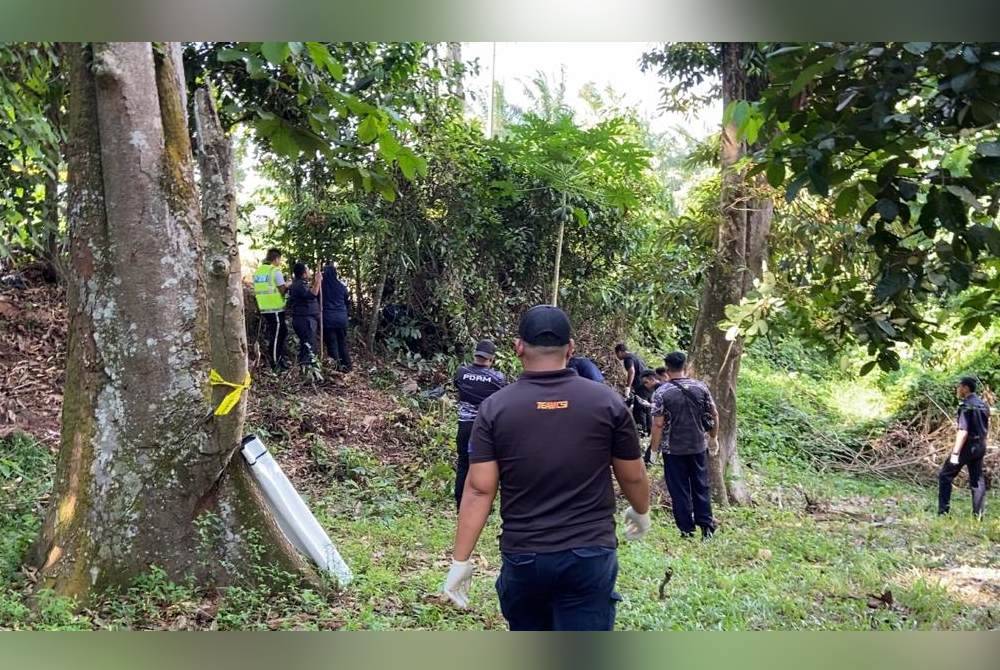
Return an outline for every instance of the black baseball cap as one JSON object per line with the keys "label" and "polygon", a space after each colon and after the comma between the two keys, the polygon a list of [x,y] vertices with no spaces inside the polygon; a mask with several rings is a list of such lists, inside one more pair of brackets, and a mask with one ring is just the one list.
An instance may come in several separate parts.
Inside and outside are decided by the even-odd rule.
{"label": "black baseball cap", "polygon": [[495,357],[496,351],[495,345],[491,340],[485,339],[487,340],[482,340],[475,346],[474,356],[491,359]]}
{"label": "black baseball cap", "polygon": [[571,337],[571,326],[568,316],[560,309],[551,305],[538,305],[526,311],[522,316],[519,326],[519,336],[522,341],[530,345],[541,346],[563,346],[568,345]]}

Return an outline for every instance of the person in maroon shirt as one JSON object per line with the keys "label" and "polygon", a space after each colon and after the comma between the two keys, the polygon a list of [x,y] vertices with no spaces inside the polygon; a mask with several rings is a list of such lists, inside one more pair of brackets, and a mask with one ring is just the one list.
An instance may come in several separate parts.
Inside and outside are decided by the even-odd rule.
{"label": "person in maroon shirt", "polygon": [[467,607],[473,568],[470,558],[500,489],[502,569],[496,585],[502,611],[512,630],[612,630],[618,597],[614,589],[618,569],[614,515],[616,507],[612,472],[631,506],[625,513],[625,539],[638,539],[649,530],[649,486],[634,422],[622,398],[609,387],[583,379],[565,365],[573,350],[569,318],[556,307],[541,305],[526,311],[521,320],[515,348],[525,373],[514,383],[494,393],[481,404],[469,444],[470,467],[460,509],[452,564],[443,591],[458,607]]}

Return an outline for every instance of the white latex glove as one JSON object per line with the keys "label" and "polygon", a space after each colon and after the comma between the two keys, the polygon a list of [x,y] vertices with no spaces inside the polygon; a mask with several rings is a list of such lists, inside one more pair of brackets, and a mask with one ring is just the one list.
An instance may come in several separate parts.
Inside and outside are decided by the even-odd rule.
{"label": "white latex glove", "polygon": [[468,594],[474,570],[471,560],[461,561],[454,560],[446,578],[443,590],[444,594],[459,608],[464,609],[468,608]]}
{"label": "white latex glove", "polygon": [[624,514],[624,532],[626,540],[632,541],[640,539],[649,531],[651,525],[651,521],[649,513],[641,514],[637,513],[632,507],[629,507]]}
{"label": "white latex glove", "polygon": [[957,453],[952,453],[949,459],[949,463],[957,465],[959,462],[959,454]]}

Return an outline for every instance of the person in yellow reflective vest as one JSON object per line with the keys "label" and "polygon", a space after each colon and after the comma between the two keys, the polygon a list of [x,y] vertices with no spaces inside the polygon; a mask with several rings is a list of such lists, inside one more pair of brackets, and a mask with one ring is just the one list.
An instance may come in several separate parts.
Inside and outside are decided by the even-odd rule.
{"label": "person in yellow reflective vest", "polygon": [[286,353],[288,332],[285,311],[285,294],[288,288],[281,270],[282,256],[280,249],[268,249],[264,262],[253,274],[253,287],[259,313],[262,320],[264,337],[263,348],[268,361],[274,371],[282,371],[290,368]]}

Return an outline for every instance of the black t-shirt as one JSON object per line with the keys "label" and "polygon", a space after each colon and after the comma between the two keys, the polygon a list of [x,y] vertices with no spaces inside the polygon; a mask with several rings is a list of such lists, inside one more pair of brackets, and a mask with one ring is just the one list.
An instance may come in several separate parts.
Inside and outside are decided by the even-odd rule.
{"label": "black t-shirt", "polygon": [[612,458],[632,460],[641,456],[635,424],[621,397],[609,387],[581,378],[571,369],[540,373],[525,373],[514,383],[496,392],[481,404],[469,444],[470,463],[497,461],[500,479],[501,551],[515,553],[546,553],[591,546],[617,547],[614,516],[615,502],[611,468]]}
{"label": "black t-shirt", "polygon": [[320,308],[318,296],[312,293],[309,286],[304,279],[299,278],[293,281],[288,291],[287,303],[287,307],[291,312],[292,316],[314,316],[318,317],[320,314]]}
{"label": "black t-shirt", "polygon": [[977,446],[985,442],[989,423],[989,407],[975,394],[970,394],[963,399],[959,407],[957,421],[959,430],[966,430],[968,434],[967,444]]}
{"label": "black t-shirt", "polygon": [[642,359],[634,353],[627,352],[622,360],[623,366],[627,373],[631,369],[635,369],[635,374],[633,379],[632,388],[637,391],[644,388],[641,379],[641,373],[647,369]]}
{"label": "black t-shirt", "polygon": [[454,378],[454,383],[458,392],[458,418],[460,422],[471,422],[475,420],[480,404],[487,398],[507,384],[506,380],[503,374],[496,369],[474,364],[461,366],[457,371]]}

